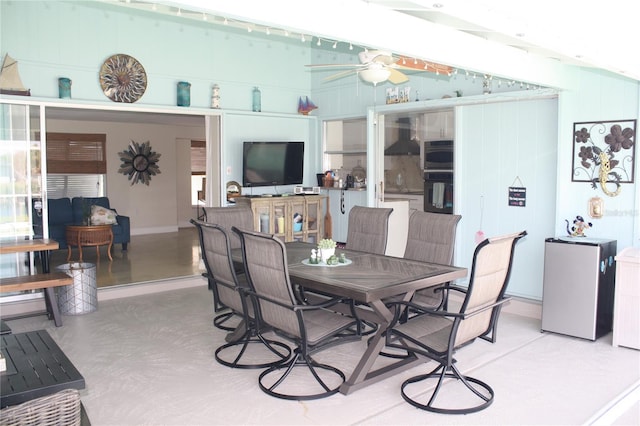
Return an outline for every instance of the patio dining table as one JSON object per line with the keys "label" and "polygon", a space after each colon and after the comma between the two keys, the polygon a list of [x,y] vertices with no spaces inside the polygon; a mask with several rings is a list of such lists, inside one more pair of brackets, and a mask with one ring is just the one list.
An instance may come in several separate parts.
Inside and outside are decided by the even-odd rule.
{"label": "patio dining table", "polygon": [[[413,355],[373,369],[376,360],[385,343],[384,334],[393,318],[393,313],[382,300],[391,297],[408,301],[417,290],[431,287],[460,278],[464,278],[467,274],[466,268],[415,261],[406,259],[344,249],[337,252],[345,254],[350,263],[336,266],[308,265],[306,261],[316,245],[302,242],[290,242],[286,244],[289,274],[292,282],[307,289],[351,299],[370,308],[358,310],[360,317],[377,325],[377,329],[353,371],[341,387],[340,392],[346,394],[391,376],[422,362],[417,356]],[[233,254],[234,260],[241,261],[241,253],[236,249]]]}

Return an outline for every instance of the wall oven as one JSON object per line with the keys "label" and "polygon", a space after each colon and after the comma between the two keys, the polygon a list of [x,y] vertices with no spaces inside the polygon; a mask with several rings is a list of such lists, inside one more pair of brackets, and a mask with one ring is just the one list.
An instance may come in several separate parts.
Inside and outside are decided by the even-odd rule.
{"label": "wall oven", "polygon": [[453,170],[448,171],[424,172],[424,211],[429,212],[453,214]]}
{"label": "wall oven", "polygon": [[454,144],[453,140],[436,140],[432,141],[424,141],[424,167],[425,172],[431,170],[435,171],[444,170],[453,170],[454,160]]}

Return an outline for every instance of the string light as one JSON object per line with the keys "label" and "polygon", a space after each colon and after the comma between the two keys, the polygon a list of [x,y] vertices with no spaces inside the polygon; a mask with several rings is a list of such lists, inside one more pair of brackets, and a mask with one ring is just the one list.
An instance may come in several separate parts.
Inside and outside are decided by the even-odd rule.
{"label": "string light", "polygon": [[[246,24],[247,33],[252,33],[254,28],[259,29],[264,28],[265,34],[271,36],[273,31],[271,27],[264,27],[241,21],[231,20],[235,27],[241,27]],[[508,80],[504,80],[508,88],[518,84],[520,89],[535,90],[543,88],[523,81]],[[202,21],[209,21],[208,16],[204,11],[199,15],[194,11],[196,13],[187,13],[186,18],[195,19],[200,16]],[[171,9],[175,11],[176,16],[183,17],[182,8],[170,9],[162,13],[171,13]],[[458,75],[459,69],[449,69],[446,73],[449,77]],[[337,49],[339,40],[324,40],[330,43],[333,49]],[[290,37],[290,31],[286,29],[278,29],[286,37]],[[230,20],[224,16],[222,23],[226,26],[230,25]],[[158,11],[158,7],[156,3],[151,3],[151,10]],[[300,39],[303,43],[307,41],[305,34],[300,34]],[[322,39],[317,37],[316,46],[322,46]],[[493,76],[486,74],[480,74],[484,75],[484,79],[493,80]],[[407,58],[402,55],[402,65],[407,65]],[[425,60],[423,70],[429,70],[429,64]],[[470,70],[464,70],[466,80],[470,75]],[[354,51],[354,45],[349,41],[349,50]],[[418,58],[414,56],[413,61],[414,65],[418,65]],[[435,68],[434,73],[441,76],[440,69]],[[502,80],[496,77],[500,89],[502,85]],[[369,52],[368,47],[362,46],[365,54]],[[475,82],[477,76],[476,72],[473,72],[473,82]],[[216,18],[214,15],[212,22],[216,23]],[[131,0],[125,0],[126,3],[131,3]]]}

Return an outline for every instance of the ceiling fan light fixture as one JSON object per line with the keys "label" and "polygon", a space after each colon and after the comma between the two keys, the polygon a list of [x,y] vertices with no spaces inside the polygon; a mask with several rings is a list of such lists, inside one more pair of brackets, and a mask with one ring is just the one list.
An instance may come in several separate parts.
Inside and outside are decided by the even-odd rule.
{"label": "ceiling fan light fixture", "polygon": [[375,85],[382,82],[386,81],[389,77],[391,73],[391,71],[385,68],[371,68],[362,70],[358,73],[360,77],[363,81],[371,83]]}

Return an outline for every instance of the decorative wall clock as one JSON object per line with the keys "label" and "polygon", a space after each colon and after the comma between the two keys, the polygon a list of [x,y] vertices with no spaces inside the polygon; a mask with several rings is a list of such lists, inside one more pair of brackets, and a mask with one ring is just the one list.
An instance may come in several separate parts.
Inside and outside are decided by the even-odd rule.
{"label": "decorative wall clock", "polygon": [[118,102],[131,103],[135,102],[142,97],[146,90],[147,82],[147,75],[142,65],[134,58],[125,54],[116,54],[105,60],[100,69],[99,78],[100,84],[104,94],[113,101]]}
{"label": "decorative wall clock", "polygon": [[148,185],[152,176],[161,173],[157,164],[161,155],[151,150],[150,142],[148,141],[142,144],[137,143],[132,140],[127,150],[120,152],[119,155],[122,162],[118,171],[120,173],[127,175],[132,185],[139,182]]}

